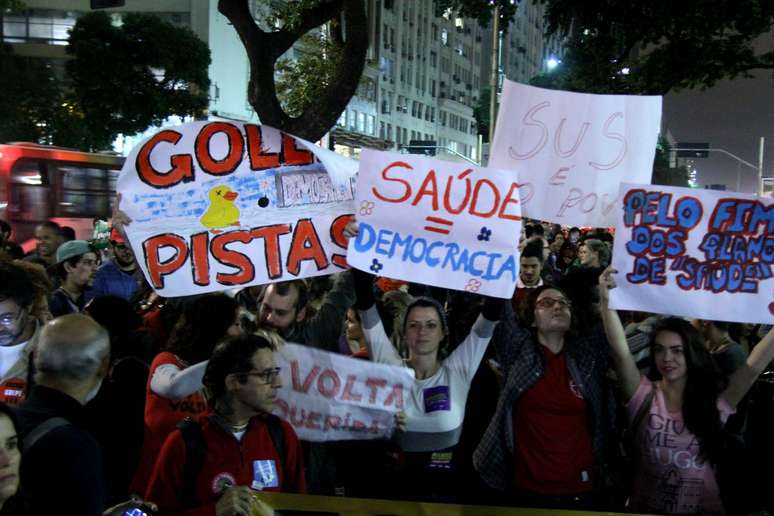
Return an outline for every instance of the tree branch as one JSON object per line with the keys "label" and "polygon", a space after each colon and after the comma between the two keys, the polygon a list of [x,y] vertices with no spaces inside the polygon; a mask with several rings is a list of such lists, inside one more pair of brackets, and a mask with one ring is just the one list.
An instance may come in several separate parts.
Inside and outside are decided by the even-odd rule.
{"label": "tree branch", "polygon": [[299,15],[301,22],[295,26],[286,28],[284,27],[278,31],[270,34],[270,41],[271,55],[275,61],[283,54],[302,36],[311,30],[329,21],[339,15],[343,7],[343,0],[332,0],[321,2],[316,6],[303,10]]}

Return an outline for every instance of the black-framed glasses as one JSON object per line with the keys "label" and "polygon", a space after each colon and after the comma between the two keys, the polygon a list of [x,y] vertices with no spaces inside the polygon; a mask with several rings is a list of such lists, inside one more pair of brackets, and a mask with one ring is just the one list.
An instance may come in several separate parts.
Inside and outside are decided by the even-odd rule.
{"label": "black-framed glasses", "polygon": [[254,376],[260,379],[263,384],[267,385],[274,384],[277,378],[279,377],[281,369],[280,367],[274,367],[276,368],[271,368],[260,371],[250,371],[243,373],[238,373],[245,376]]}
{"label": "black-framed glasses", "polygon": [[536,301],[536,307],[546,309],[550,309],[558,304],[562,308],[567,309],[571,309],[571,302],[564,299],[545,297]]}

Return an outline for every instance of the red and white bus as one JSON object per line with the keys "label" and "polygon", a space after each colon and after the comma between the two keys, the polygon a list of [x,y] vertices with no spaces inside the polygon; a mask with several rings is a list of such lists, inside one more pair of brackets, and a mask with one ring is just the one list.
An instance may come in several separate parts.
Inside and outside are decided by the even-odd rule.
{"label": "red and white bus", "polygon": [[74,228],[78,238],[91,238],[94,217],[109,217],[117,179],[125,158],[116,155],[91,153],[31,143],[0,144],[0,217],[10,223],[13,228],[13,239],[28,251],[34,247],[33,235],[35,226],[41,222],[51,220]]}

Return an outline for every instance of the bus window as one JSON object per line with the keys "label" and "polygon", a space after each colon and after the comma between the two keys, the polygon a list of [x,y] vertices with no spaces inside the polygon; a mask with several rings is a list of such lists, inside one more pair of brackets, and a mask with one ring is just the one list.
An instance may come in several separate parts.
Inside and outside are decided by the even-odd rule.
{"label": "bus window", "polygon": [[43,221],[48,219],[49,215],[48,185],[49,185],[47,172],[45,164],[39,160],[20,159],[14,163],[11,173],[12,195],[9,211],[12,219],[22,221]]}
{"label": "bus window", "polygon": [[58,176],[61,182],[61,198],[58,204],[56,216],[71,216],[91,217],[108,214],[109,210],[111,191],[108,176],[108,170],[100,168],[89,168],[60,164],[58,168]]}

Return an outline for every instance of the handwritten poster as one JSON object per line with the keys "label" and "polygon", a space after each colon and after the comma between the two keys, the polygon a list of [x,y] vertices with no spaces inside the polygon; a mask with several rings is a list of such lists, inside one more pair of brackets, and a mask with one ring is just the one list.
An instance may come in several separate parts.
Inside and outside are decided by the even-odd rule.
{"label": "handwritten poster", "polygon": [[504,298],[512,296],[518,276],[518,240],[521,228],[521,213],[516,173],[404,154],[364,151],[361,156],[356,198],[356,216],[359,223],[359,234],[350,241],[347,257],[349,265],[377,275]]}
{"label": "handwritten poster", "polygon": [[406,368],[394,367],[323,351],[297,344],[286,344],[275,355],[279,367],[283,386],[278,392],[274,413],[289,422],[301,439],[311,441],[382,439],[390,437],[395,428],[394,416],[398,412],[405,410],[405,397],[415,383],[413,371]]}
{"label": "handwritten poster", "polygon": [[610,304],[612,308],[660,313],[721,321],[733,321],[751,323],[774,323],[774,274],[774,200],[738,193],[659,186],[621,184],[621,215],[617,223],[612,265],[619,271],[616,279],[618,287],[611,292]]}
{"label": "handwritten poster", "polygon": [[522,184],[520,189],[523,216],[573,226],[608,227],[614,225],[619,185],[622,180],[649,185],[660,124],[662,99],[657,96],[638,96],[585,94],[538,88],[506,80],[504,86],[489,163],[491,167],[517,171]]}
{"label": "handwritten poster", "polygon": [[342,233],[353,211],[355,162],[267,126],[218,121],[214,122],[194,122],[162,130],[139,144],[129,155],[119,178],[117,188],[122,195],[121,209],[134,221],[125,228],[131,246],[150,285],[162,296],[180,296],[277,281],[332,273],[345,268],[346,241]]}

